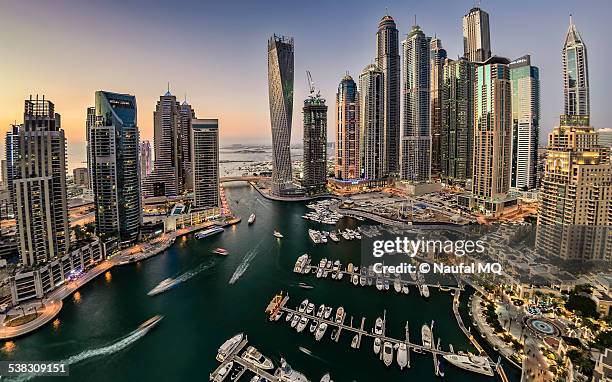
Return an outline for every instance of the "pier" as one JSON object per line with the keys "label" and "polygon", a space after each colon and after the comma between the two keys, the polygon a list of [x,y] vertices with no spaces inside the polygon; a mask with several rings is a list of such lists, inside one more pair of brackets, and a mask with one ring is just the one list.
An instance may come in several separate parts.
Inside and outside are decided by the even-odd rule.
{"label": "pier", "polygon": [[[248,343],[248,339],[245,337],[235,348],[231,353],[227,355],[223,362],[210,374],[210,379],[212,382],[219,373],[227,364],[231,362],[241,365],[243,368],[241,372],[239,372],[238,377],[234,379],[238,381],[242,374],[247,370],[249,370],[257,375],[261,376],[265,378],[271,382],[280,382],[279,378],[262,369],[256,367],[239,356],[239,354],[246,345]],[[226,378],[231,371],[229,369],[226,373]]]}

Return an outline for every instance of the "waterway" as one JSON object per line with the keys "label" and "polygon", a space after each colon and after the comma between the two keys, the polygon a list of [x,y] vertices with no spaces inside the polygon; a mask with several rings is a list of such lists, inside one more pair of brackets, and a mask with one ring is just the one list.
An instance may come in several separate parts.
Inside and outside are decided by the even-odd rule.
{"label": "waterway", "polygon": [[[246,333],[251,344],[276,361],[282,356],[296,369],[301,371],[312,381],[318,381],[325,372],[330,372],[335,381],[436,381],[431,356],[412,353],[412,367],[401,372],[395,361],[389,369],[373,353],[371,339],[363,340],[360,350],[350,348],[351,335],[345,332],[338,343],[330,341],[330,329],[320,343],[307,331],[299,334],[282,319],[278,322],[269,322],[264,311],[271,298],[281,290],[290,293],[289,306],[294,307],[305,297],[316,303],[344,307],[349,317],[354,316],[356,326],[365,315],[368,330],[372,327],[376,318],[387,311],[387,335],[404,339],[405,322],[409,321],[411,339],[420,341],[420,325],[435,320],[434,335],[442,338],[441,345],[446,350],[452,342],[455,350],[474,350],[459,328],[452,313],[452,295],[432,288],[430,299],[424,300],[413,287],[407,297],[391,291],[381,292],[372,287],[354,287],[345,280],[338,281],[293,274],[292,269],[297,257],[308,252],[316,262],[322,257],[341,260],[345,264],[359,261],[360,245],[358,241],[334,243],[315,247],[306,235],[309,227],[325,228],[300,218],[306,211],[305,203],[270,202],[245,183],[225,184],[226,194],[235,213],[243,218],[243,222],[229,228],[222,234],[201,240],[190,237],[181,238],[167,252],[143,262],[115,268],[93,281],[65,300],[63,308],[56,321],[27,336],[4,344],[0,351],[0,358],[14,360],[63,360],[70,363],[70,381],[204,381],[216,366],[215,355],[220,343],[239,332]],[[444,368],[447,381],[491,381],[495,379],[465,372],[447,364]],[[167,277],[181,277],[182,283],[158,296],[148,297],[147,292]],[[135,330],[141,323],[157,313],[166,316],[158,327],[144,336]],[[347,218],[339,221],[339,227],[354,227],[362,222]],[[216,247],[226,248],[231,254],[223,258],[209,253]],[[252,211],[258,215],[255,224],[250,226],[245,222]],[[311,290],[300,289],[297,284],[303,281],[316,286]],[[271,235],[274,229],[281,231],[286,237],[280,241]]]}

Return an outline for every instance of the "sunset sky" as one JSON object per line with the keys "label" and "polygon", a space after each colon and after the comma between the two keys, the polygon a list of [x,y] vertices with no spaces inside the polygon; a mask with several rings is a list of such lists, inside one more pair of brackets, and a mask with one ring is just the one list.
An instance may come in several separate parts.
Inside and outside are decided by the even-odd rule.
{"label": "sunset sky", "polygon": [[[374,59],[376,27],[386,8],[395,19],[402,36],[408,32],[416,14],[418,23],[428,35],[440,37],[450,59],[462,54],[461,18],[474,4],[474,0],[382,1],[191,1],[126,1],[0,0],[0,57],[0,129],[3,137],[9,124],[23,119],[23,100],[38,93],[55,102],[68,140],[69,161],[72,166],[85,158],[85,109],[93,104],[95,91],[100,89],[134,94],[137,98],[139,125],[142,139],[152,139],[152,116],[156,101],[170,83],[170,90],[182,100],[185,94],[199,117],[219,117],[222,143],[270,143],[267,83],[267,39],[273,32],[295,37],[295,89],[292,143],[300,143],[302,134],[301,105],[307,95],[305,70],[310,70],[317,86],[330,105],[327,136],[333,141],[334,99],[338,82],[347,70],[356,79],[360,71]],[[612,81],[609,68],[612,57],[610,46],[612,3],[608,0],[567,1],[563,0],[484,0],[480,6],[490,14],[492,53],[513,59],[526,54],[532,54],[532,64],[540,67],[542,95],[541,143],[562,111],[561,50],[570,12],[588,47],[590,76],[592,124],[598,128],[612,126],[612,110],[609,97]]]}

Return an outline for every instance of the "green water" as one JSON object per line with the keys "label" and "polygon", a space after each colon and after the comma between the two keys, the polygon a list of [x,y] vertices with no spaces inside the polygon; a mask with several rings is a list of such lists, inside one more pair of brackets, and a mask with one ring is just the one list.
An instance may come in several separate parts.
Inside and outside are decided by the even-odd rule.
{"label": "green water", "polygon": [[[246,333],[251,344],[276,361],[283,355],[295,369],[302,371],[311,381],[317,381],[328,370],[335,381],[435,381],[431,356],[411,353],[412,368],[400,371],[395,361],[388,369],[372,352],[372,339],[363,339],[361,349],[350,349],[351,335],[345,332],[338,343],[331,342],[329,329],[321,342],[316,342],[308,329],[299,334],[283,319],[270,323],[263,312],[271,298],[282,289],[291,295],[288,306],[293,307],[306,298],[318,305],[344,306],[348,317],[354,316],[356,325],[365,316],[368,331],[378,316],[387,310],[387,335],[403,339],[405,323],[409,320],[411,339],[420,341],[420,325],[435,320],[435,336],[442,338],[441,346],[447,350],[451,342],[456,350],[473,350],[459,328],[452,313],[452,295],[432,289],[430,299],[424,300],[414,288],[407,297],[391,291],[381,292],[372,287],[354,287],[344,278],[341,282],[294,274],[292,270],[297,256],[309,252],[317,262],[322,257],[341,260],[345,264],[359,261],[360,245],[358,241],[334,243],[315,247],[307,237],[307,228],[319,225],[301,218],[307,209],[304,203],[285,203],[268,201],[244,183],[226,184],[226,194],[235,213],[243,218],[243,222],[229,228],[222,234],[202,240],[191,238],[180,239],[165,253],[143,262],[116,268],[81,288],[79,298],[72,296],[66,299],[56,325],[47,325],[31,335],[15,340],[13,348],[4,344],[2,359],[21,360],[70,360],[70,378],[56,378],[61,381],[207,381],[209,373],[217,366],[216,352],[221,343],[238,332]],[[174,288],[156,297],[147,297],[147,292],[165,278],[187,273],[193,276]],[[495,379],[462,371],[447,364],[445,381],[491,381]],[[138,325],[157,313],[166,316],[157,328],[143,336],[134,331]],[[223,258],[209,253],[215,247],[225,247],[231,254]],[[338,225],[355,227],[359,221],[344,218]],[[245,221],[251,212],[257,213],[256,223],[249,227]],[[311,291],[297,287],[300,280],[316,286]],[[279,241],[271,235],[274,229],[281,231],[286,237]],[[237,275],[237,268],[245,271],[232,285],[230,280]],[[247,373],[240,381],[249,381]]]}

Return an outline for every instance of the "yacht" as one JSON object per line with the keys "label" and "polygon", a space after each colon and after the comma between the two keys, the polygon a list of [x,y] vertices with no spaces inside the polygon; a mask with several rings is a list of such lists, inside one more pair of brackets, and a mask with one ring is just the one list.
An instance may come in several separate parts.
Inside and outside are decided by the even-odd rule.
{"label": "yacht", "polygon": [[274,368],[272,361],[268,358],[262,355],[256,348],[252,346],[248,346],[247,350],[243,353],[242,358],[249,363],[258,368],[266,370],[270,370]]}
{"label": "yacht", "polygon": [[318,309],[316,315],[316,317],[321,318],[323,317],[323,314],[325,310],[325,305],[323,304],[321,304]]}
{"label": "yacht", "polygon": [[367,282],[367,277],[362,274],[359,279],[359,283],[361,286],[365,286]]}
{"label": "yacht", "polygon": [[156,286],[148,292],[148,296],[154,296],[156,295],[164,292],[178,284],[181,281],[178,281],[172,278],[167,278],[162,281]]}
{"label": "yacht", "polygon": [[397,293],[401,293],[402,286],[401,284],[401,280],[398,278],[397,277],[394,281],[394,289]]}
{"label": "yacht", "polygon": [[381,317],[378,317],[375,323],[374,334],[378,335],[382,335],[383,333],[383,321]]}
{"label": "yacht", "polygon": [[283,312],[282,310],[279,310],[273,318],[274,321],[278,321],[282,316]]}
{"label": "yacht", "polygon": [[152,329],[159,324],[159,322],[163,319],[163,315],[155,315],[155,316],[147,320],[140,325],[139,325],[138,329],[140,330],[144,330],[148,331]]}
{"label": "yacht", "polygon": [[407,347],[406,343],[403,342],[399,344],[399,346],[397,354],[397,362],[400,367],[401,371],[403,368],[407,366]]}
{"label": "yacht", "polygon": [[273,234],[273,236],[275,236],[277,238],[283,238],[284,236],[279,232],[275,230]]}
{"label": "yacht", "polygon": [[382,279],[378,278],[376,280],[376,287],[378,291],[383,290],[384,287]]}
{"label": "yacht", "polygon": [[229,253],[226,249],[222,248],[216,248],[210,252],[212,252],[214,254],[225,256],[227,256]]}
{"label": "yacht", "polygon": [[431,348],[432,346],[432,333],[430,327],[426,324],[425,323],[422,327],[422,342],[423,346],[427,348]]}
{"label": "yacht", "polygon": [[312,314],[315,308],[315,307],[314,303],[308,303],[306,310],[307,315],[308,314]]}
{"label": "yacht", "polygon": [[288,312],[285,319],[286,319],[287,322],[290,322],[292,320],[294,313],[292,312]]}
{"label": "yacht", "polygon": [[303,300],[298,309],[298,311],[303,314],[307,307],[309,302],[308,299],[304,299],[306,300]]}
{"label": "yacht", "polygon": [[335,242],[339,242],[340,240],[337,236],[335,232],[331,232],[329,235],[330,239]]}
{"label": "yacht", "polygon": [[389,290],[390,286],[390,283],[388,279],[384,279],[384,288],[385,290]]}
{"label": "yacht", "polygon": [[201,239],[220,233],[224,231],[224,228],[217,226],[215,226],[195,234],[196,239]]}
{"label": "yacht", "polygon": [[452,364],[462,369],[478,373],[489,376],[493,376],[494,374],[492,369],[487,358],[483,356],[476,356],[470,353],[466,354],[459,353],[459,354],[444,355],[443,358]]}
{"label": "yacht", "polygon": [[349,240],[351,240],[347,232],[346,231],[342,231],[342,233],[341,234],[344,239],[348,241]]}
{"label": "yacht", "polygon": [[305,329],[308,324],[309,320],[306,316],[302,317],[297,325],[296,330],[297,328],[297,332],[301,332]]}
{"label": "yacht", "polygon": [[355,348],[354,349],[358,347],[359,339],[359,335],[355,335],[352,340],[351,343],[351,348]]}
{"label": "yacht", "polygon": [[259,382],[260,380],[260,376],[256,375],[252,377],[250,381],[251,382]]}
{"label": "yacht", "polygon": [[342,279],[344,272],[340,271],[338,273],[337,279],[340,280]]}
{"label": "yacht", "polygon": [[316,331],[315,334],[315,339],[319,342],[325,333],[327,328],[327,323],[323,322],[318,326]]}
{"label": "yacht", "polygon": [[308,234],[313,243],[318,244],[322,243],[322,238],[319,232],[315,230],[311,229],[309,229],[308,232]]}
{"label": "yacht", "polygon": [[233,361],[231,361],[221,368],[211,381],[216,382],[222,382],[227,376],[231,370],[233,366]]}
{"label": "yacht", "polygon": [[332,314],[333,308],[331,307],[326,307],[324,313],[324,317],[325,319],[329,319],[331,316],[331,312]]}
{"label": "yacht", "polygon": [[313,320],[311,323],[310,328],[310,332],[313,333],[314,333],[318,325],[318,321],[317,320]]}
{"label": "yacht", "polygon": [[297,285],[301,288],[304,289],[313,289],[314,287],[314,286],[301,282]]}
{"label": "yacht", "polygon": [[295,328],[298,323],[300,320],[300,316],[297,314],[295,314],[292,319],[291,324],[290,324],[292,328]]}
{"label": "yacht", "polygon": [[243,333],[239,333],[224,342],[218,350],[218,353],[216,357],[217,361],[224,362],[226,358],[238,345],[242,341],[244,337]]}
{"label": "yacht", "polygon": [[409,288],[408,284],[404,284],[406,285],[403,285],[402,289],[402,293],[405,294],[409,294]]}
{"label": "yacht", "polygon": [[383,354],[383,361],[386,366],[390,366],[393,360],[393,345],[389,342],[385,341],[383,345],[383,350],[382,348]]}
{"label": "yacht", "polygon": [[331,374],[327,373],[321,378],[320,382],[334,382],[331,379],[330,375]]}
{"label": "yacht", "polygon": [[428,286],[424,284],[420,286],[421,295],[425,298],[429,298],[430,295]]}
{"label": "yacht", "polygon": [[359,283],[359,276],[356,274],[355,273],[352,277],[352,282],[356,287]]}
{"label": "yacht", "polygon": [[342,306],[338,308],[336,313],[335,320],[338,324],[339,323],[343,322],[345,314],[344,309]]}
{"label": "yacht", "polygon": [[278,379],[279,382],[310,382],[303,374],[292,369],[288,363],[281,357],[281,366],[276,370],[275,375]]}
{"label": "yacht", "polygon": [[324,270],[324,268],[319,268],[317,271],[316,276],[317,278],[321,278],[323,274]]}
{"label": "yacht", "polygon": [[379,354],[381,346],[381,339],[378,337],[376,337],[374,341],[373,349],[375,354]]}
{"label": "yacht", "polygon": [[351,263],[349,263],[347,267],[347,271],[350,273],[354,272],[353,271],[353,264]]}
{"label": "yacht", "polygon": [[250,225],[254,223],[256,218],[256,217],[255,213],[253,213],[249,216],[248,220],[248,224]]}

